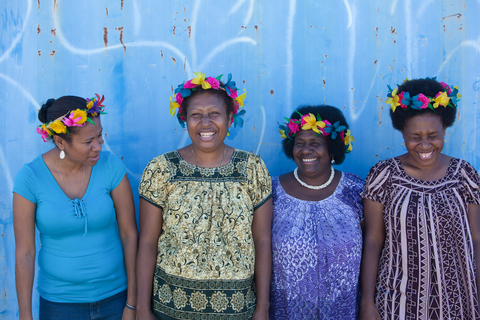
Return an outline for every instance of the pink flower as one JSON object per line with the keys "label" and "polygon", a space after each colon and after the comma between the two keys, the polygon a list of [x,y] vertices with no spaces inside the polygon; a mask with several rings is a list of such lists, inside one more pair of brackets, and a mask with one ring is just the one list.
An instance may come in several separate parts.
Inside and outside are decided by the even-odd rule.
{"label": "pink flower", "polygon": [[288,122],[287,126],[290,130],[292,134],[296,134],[300,129],[300,127],[298,123],[293,122],[292,118],[289,123]]}
{"label": "pink flower", "polygon": [[41,137],[44,142],[47,142],[46,138],[48,138],[49,134],[48,135],[48,131],[45,130],[41,127],[37,127],[37,129],[36,130],[38,134],[41,134]]}
{"label": "pink flower", "polygon": [[235,90],[230,89],[232,88],[227,88],[229,91],[229,95],[232,99],[236,99],[238,96],[237,91]]}
{"label": "pink flower", "polygon": [[[64,117],[62,121],[67,127],[76,126],[82,126],[82,124],[77,123],[80,122],[82,119],[82,117],[75,114],[75,112],[71,112],[68,118],[66,117]],[[84,112],[85,114],[85,119],[86,117],[86,112]],[[75,118],[73,117],[78,116]]]}
{"label": "pink flower", "polygon": [[233,113],[234,115],[237,114],[239,107],[238,103],[235,101],[234,100],[234,104]]}
{"label": "pink flower", "polygon": [[180,116],[180,118],[184,123],[186,121],[184,116]]}
{"label": "pink flower", "polygon": [[217,79],[212,77],[208,77],[208,78],[204,80],[210,84],[212,89],[219,89],[220,85],[220,83]]}
{"label": "pink flower", "polygon": [[444,89],[444,90],[448,88],[447,94],[449,94],[453,91],[452,90],[445,82],[439,82],[442,86]]}
{"label": "pink flower", "polygon": [[189,80],[185,82],[183,86],[184,89],[191,89],[196,87],[196,84],[191,83],[192,80]]}
{"label": "pink flower", "polygon": [[430,99],[423,94],[421,92],[418,96],[418,97],[417,101],[421,101],[423,103],[421,107],[421,109],[426,109],[428,106],[430,102]]}
{"label": "pink flower", "polygon": [[324,131],[324,128],[327,128],[327,127],[333,125],[327,120],[323,120],[324,124],[325,122],[325,126],[326,127],[322,128],[319,127],[319,129],[323,136],[327,136],[332,132],[328,132]]}
{"label": "pink flower", "polygon": [[180,106],[183,101],[183,98],[180,93],[178,93],[176,94],[176,98],[175,98],[177,103],[178,103]]}
{"label": "pink flower", "polygon": [[402,93],[398,94],[399,100],[398,100],[400,103],[400,107],[403,109],[407,109],[408,107],[408,106],[403,104],[402,102],[404,98],[404,92],[400,92]]}
{"label": "pink flower", "polygon": [[232,125],[234,121],[234,117],[232,116],[230,125],[231,123]]}

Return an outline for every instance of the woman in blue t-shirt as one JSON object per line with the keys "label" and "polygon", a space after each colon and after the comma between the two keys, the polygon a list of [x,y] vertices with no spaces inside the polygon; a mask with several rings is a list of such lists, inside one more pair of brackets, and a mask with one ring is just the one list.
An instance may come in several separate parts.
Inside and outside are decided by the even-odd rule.
{"label": "woman in blue t-shirt", "polygon": [[38,290],[40,294],[40,319],[135,319],[136,294],[135,263],[138,239],[132,193],[123,163],[115,156],[107,152],[101,152],[102,138],[102,127],[99,115],[103,113],[103,95],[91,99],[69,96],[48,100],[41,108],[38,117],[42,124],[37,129],[43,140],[55,142],[55,147],[22,167],[15,180],[13,200],[13,217],[16,246],[16,285],[20,319],[32,319],[31,305],[35,263],[35,224],[39,231],[41,243],[38,259]]}

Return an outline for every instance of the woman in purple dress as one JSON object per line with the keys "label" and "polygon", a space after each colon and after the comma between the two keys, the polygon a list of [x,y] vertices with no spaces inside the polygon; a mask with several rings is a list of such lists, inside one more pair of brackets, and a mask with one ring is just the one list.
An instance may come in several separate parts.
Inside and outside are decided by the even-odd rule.
{"label": "woman in purple dress", "polygon": [[359,287],[358,283],[362,245],[362,235],[361,222],[363,218],[361,193],[364,183],[362,179],[355,175],[334,170],[332,165],[342,163],[352,148],[351,142],[354,141],[342,112],[337,108],[329,106],[307,106],[296,109],[286,124],[279,127],[283,139],[283,149],[287,157],[294,160],[298,167],[292,172],[273,178],[272,184],[273,194],[273,211],[272,242],[273,262],[270,297],[270,319],[357,319],[359,306]]}

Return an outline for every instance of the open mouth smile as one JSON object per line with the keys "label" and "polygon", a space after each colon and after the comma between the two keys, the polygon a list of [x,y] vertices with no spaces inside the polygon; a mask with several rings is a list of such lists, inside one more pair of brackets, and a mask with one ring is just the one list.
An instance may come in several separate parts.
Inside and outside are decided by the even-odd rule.
{"label": "open mouth smile", "polygon": [[434,152],[432,151],[427,153],[422,153],[418,152],[419,155],[422,160],[427,160],[431,158],[432,158]]}

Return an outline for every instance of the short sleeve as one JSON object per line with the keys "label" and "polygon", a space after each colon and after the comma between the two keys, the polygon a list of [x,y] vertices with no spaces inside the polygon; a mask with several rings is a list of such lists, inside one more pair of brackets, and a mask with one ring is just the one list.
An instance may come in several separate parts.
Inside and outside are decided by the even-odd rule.
{"label": "short sleeve", "polygon": [[475,204],[480,205],[480,181],[479,174],[471,164],[465,161],[461,169],[461,173],[464,178],[462,182],[465,192],[465,199],[468,204]]}
{"label": "short sleeve", "polygon": [[345,180],[344,189],[341,194],[340,199],[346,204],[352,207],[358,214],[359,219],[361,222],[364,218],[363,209],[363,199],[361,195],[362,191],[363,192],[365,181],[358,176],[350,173],[343,173],[345,176]]}
{"label": "short sleeve", "polygon": [[389,183],[391,172],[390,162],[387,160],[381,161],[372,167],[366,179],[364,189],[361,195],[364,199],[368,199],[386,205],[387,199],[389,192]]}
{"label": "short sleeve", "polygon": [[125,166],[121,160],[116,156],[108,152],[109,153],[105,153],[106,155],[106,163],[110,172],[111,190],[114,190],[120,183],[123,179],[126,173],[126,170]]}
{"label": "short sleeve", "polygon": [[162,209],[164,208],[168,197],[168,187],[171,183],[171,173],[168,164],[164,155],[160,155],[149,162],[143,172],[139,187],[139,197]]}
{"label": "short sleeve", "polygon": [[246,170],[247,175],[248,191],[255,210],[262,206],[272,195],[272,186],[271,177],[267,169],[265,164],[261,158],[254,154],[250,153],[248,159]]}
{"label": "short sleeve", "polygon": [[26,164],[21,169],[18,173],[15,179],[13,190],[13,192],[18,194],[35,204],[37,203],[36,194],[35,189],[36,191],[36,186],[35,175],[31,168]]}

